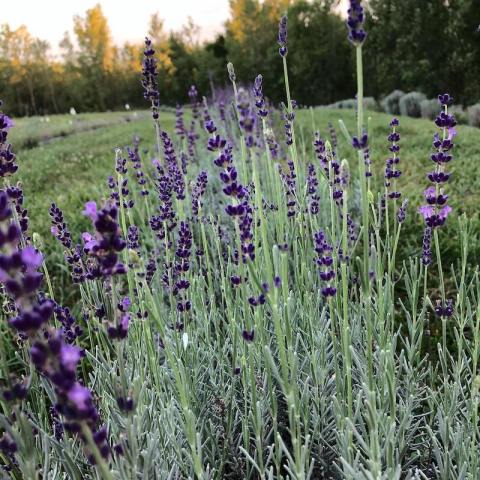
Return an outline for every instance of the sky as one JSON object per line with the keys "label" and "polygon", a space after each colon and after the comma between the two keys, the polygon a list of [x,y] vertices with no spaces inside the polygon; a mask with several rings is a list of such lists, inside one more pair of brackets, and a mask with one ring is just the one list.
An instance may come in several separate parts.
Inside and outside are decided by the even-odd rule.
{"label": "sky", "polygon": [[[186,23],[189,16],[193,19],[196,25],[200,27],[199,35],[201,40],[213,38],[222,28],[223,23],[229,16],[229,0],[65,0],[20,0],[12,1],[0,0],[2,4],[0,23],[8,23],[12,29],[24,24],[33,36],[46,40],[50,43],[52,50],[56,51],[65,31],[72,31],[73,25],[73,16],[78,15],[84,15],[85,11],[100,2],[104,13],[107,17],[114,41],[118,44],[127,41],[142,41],[148,28],[149,17],[153,13],[158,12],[167,30],[176,30]],[[347,0],[342,0],[341,10],[346,9]]]}
{"label": "sky", "polygon": [[206,39],[213,38],[229,15],[229,0],[136,0],[132,1],[124,0],[26,0],[8,1],[2,0],[0,23],[8,23],[11,28],[16,28],[22,24],[26,25],[32,35],[48,41],[55,51],[66,30],[73,31],[73,16],[78,15],[84,15],[85,11],[100,2],[103,11],[107,18],[113,38],[116,43],[121,43],[125,41],[138,41],[143,39],[148,28],[149,17],[153,13],[158,12],[167,30],[176,30],[186,23],[189,15],[200,28],[200,39]]}

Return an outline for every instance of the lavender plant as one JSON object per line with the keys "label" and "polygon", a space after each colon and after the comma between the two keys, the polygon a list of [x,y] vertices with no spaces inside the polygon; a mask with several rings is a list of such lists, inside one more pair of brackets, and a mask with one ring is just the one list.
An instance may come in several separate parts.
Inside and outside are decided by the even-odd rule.
{"label": "lavender plant", "polygon": [[[141,75],[146,99],[152,109],[155,136],[115,150],[110,177],[102,199],[87,202],[83,212],[92,224],[78,239],[71,219],[57,203],[50,206],[51,232],[60,245],[80,301],[71,308],[58,304],[48,273],[50,258],[37,234],[30,234],[21,186],[9,184],[18,163],[7,136],[14,123],[0,112],[0,173],[5,184],[0,193],[0,278],[2,301],[0,351],[0,465],[6,478],[130,479],[134,478],[263,479],[478,479],[480,318],[478,271],[469,269],[470,226],[466,217],[454,219],[457,200],[446,195],[457,132],[449,95],[442,93],[430,157],[434,164],[419,212],[425,228],[418,232],[416,254],[404,259],[399,252],[405,227],[416,223],[403,184],[410,174],[399,157],[409,143],[400,118],[391,120],[382,168],[369,147],[373,134],[364,115],[362,52],[368,45],[362,1],[350,0],[347,21],[348,38],[355,50],[357,69],[357,121],[354,135],[340,122],[348,146],[338,140],[333,124],[317,127],[312,116],[312,133],[298,126],[286,59],[296,53],[288,45],[287,16],[280,18],[278,35],[279,55],[284,75],[286,103],[277,110],[268,101],[269,86],[259,72],[252,72],[253,85],[242,88],[230,63],[227,72],[232,85],[232,103],[201,98],[195,85],[189,89],[190,108],[177,107],[173,132],[160,117],[155,51],[147,38]],[[446,222],[457,221],[461,256],[448,273],[441,232]],[[425,345],[435,342],[430,330],[441,324],[440,342],[428,356]]]}

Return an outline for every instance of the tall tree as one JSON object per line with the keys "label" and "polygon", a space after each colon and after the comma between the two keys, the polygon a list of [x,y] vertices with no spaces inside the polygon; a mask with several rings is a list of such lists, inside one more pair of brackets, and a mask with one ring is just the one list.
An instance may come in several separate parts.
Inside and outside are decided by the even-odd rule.
{"label": "tall tree", "polygon": [[87,11],[85,17],[76,16],[74,19],[74,30],[79,48],[79,52],[77,58],[79,66],[82,72],[82,77],[86,80],[91,98],[96,100],[100,109],[105,109],[106,85],[109,72],[113,69],[114,63],[115,51],[110,32],[107,19],[104,15],[100,4],[98,4]]}

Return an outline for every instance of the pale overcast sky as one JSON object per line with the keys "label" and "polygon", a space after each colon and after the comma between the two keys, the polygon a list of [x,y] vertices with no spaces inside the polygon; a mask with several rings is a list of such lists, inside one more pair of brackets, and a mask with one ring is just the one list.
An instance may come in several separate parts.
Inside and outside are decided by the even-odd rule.
{"label": "pale overcast sky", "polygon": [[[200,35],[201,39],[212,38],[218,32],[229,15],[229,0],[67,0],[0,0],[1,4],[0,9],[1,13],[0,24],[6,22],[14,29],[24,23],[33,35],[50,42],[53,50],[57,50],[59,41],[63,38],[64,31],[72,31],[74,15],[83,15],[86,10],[100,2],[104,13],[107,17],[113,38],[117,44],[128,40],[135,41],[141,41],[147,32],[149,16],[156,11],[164,21],[167,30],[176,30],[186,23],[189,15],[200,28]],[[341,10],[346,10],[347,0],[342,0]]]}
{"label": "pale overcast sky", "polygon": [[122,0],[18,0],[14,1],[0,0],[1,4],[0,10],[1,14],[0,23],[7,23],[14,29],[24,23],[33,35],[48,41],[55,50],[65,31],[73,28],[73,15],[83,15],[86,10],[100,2],[104,13],[107,17],[114,41],[118,43],[128,40],[142,40],[148,28],[148,21],[151,14],[157,12],[164,21],[167,30],[176,30],[186,23],[189,15],[201,29],[201,37],[210,38],[221,29],[223,23],[229,16],[229,0],[136,0],[132,1]]}

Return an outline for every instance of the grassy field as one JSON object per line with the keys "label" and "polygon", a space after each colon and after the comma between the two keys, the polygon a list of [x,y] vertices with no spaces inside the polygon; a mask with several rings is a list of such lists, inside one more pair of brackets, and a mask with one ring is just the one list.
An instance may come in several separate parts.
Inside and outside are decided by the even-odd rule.
{"label": "grassy field", "polygon": [[[150,158],[153,150],[153,128],[148,112],[128,113],[117,112],[79,115],[74,117],[67,115],[52,116],[48,123],[35,117],[17,120],[11,136],[12,142],[16,148],[20,163],[19,176],[23,183],[33,230],[50,240],[48,208],[51,202],[56,202],[64,211],[73,231],[79,233],[87,223],[80,213],[86,200],[106,194],[106,180],[114,168],[114,147],[130,145],[135,134],[144,140],[140,146],[150,151],[144,159]],[[421,221],[415,209],[422,199],[422,193],[427,184],[425,174],[432,168],[429,158],[434,127],[431,121],[400,117],[400,127],[402,151],[400,168],[403,173],[399,183],[404,195],[411,201],[408,214],[417,218],[416,222],[406,222],[411,234],[401,249],[408,255],[417,251],[421,246]],[[476,195],[480,188],[480,154],[477,146],[480,130],[460,125],[455,150],[455,158],[451,166],[453,176],[448,186],[451,204],[455,210],[474,217],[474,227],[477,231],[479,225],[476,210]],[[337,128],[340,156],[352,160],[352,152],[338,127],[338,121],[341,117],[349,130],[353,131],[355,119],[353,111],[341,110],[317,109],[300,111],[297,116],[300,139],[304,146],[307,158],[312,156],[311,133],[313,127],[328,139],[328,121],[332,122]],[[389,129],[390,115],[370,111],[370,128],[372,167],[375,173],[373,181],[380,186],[383,181],[383,171],[388,152],[386,139]],[[452,259],[458,255],[455,221],[451,221],[447,229],[442,233]],[[162,112],[162,127],[169,131],[173,130],[175,119],[172,113]],[[24,148],[27,137],[30,143],[41,142],[36,148]],[[49,253],[55,253],[54,241],[47,241]],[[480,249],[472,245],[473,263]],[[43,138],[56,138],[48,143],[41,143]],[[357,166],[351,163],[351,169],[354,174]],[[69,132],[62,137],[59,132]]]}

